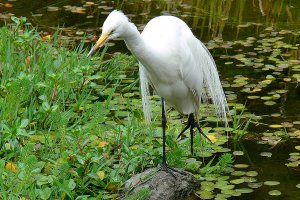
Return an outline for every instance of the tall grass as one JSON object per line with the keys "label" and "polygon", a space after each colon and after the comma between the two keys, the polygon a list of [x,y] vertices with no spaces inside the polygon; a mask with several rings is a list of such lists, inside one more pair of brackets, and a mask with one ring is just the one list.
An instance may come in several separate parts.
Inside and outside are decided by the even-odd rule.
{"label": "tall grass", "polygon": [[[90,197],[101,199],[112,198],[121,187],[123,182],[132,174],[149,164],[144,155],[144,151],[138,143],[145,138],[145,132],[142,132],[135,119],[126,125],[116,123],[113,127],[107,124],[111,106],[110,101],[121,81],[116,74],[119,70],[118,66],[127,67],[136,61],[128,56],[117,56],[109,62],[102,62],[103,55],[92,60],[86,58],[82,44],[72,51],[66,48],[67,44],[56,33],[48,40],[43,39],[33,27],[23,18],[12,18],[16,23],[14,27],[1,27],[0,32],[0,156],[0,169],[1,173],[0,196],[4,199],[80,199]],[[103,93],[109,82],[115,88],[101,98],[99,94]],[[150,160],[158,160],[157,152],[146,151]],[[150,139],[143,142],[148,146],[152,139]],[[133,139],[142,136],[140,140]],[[100,80],[102,87],[98,86]]]}

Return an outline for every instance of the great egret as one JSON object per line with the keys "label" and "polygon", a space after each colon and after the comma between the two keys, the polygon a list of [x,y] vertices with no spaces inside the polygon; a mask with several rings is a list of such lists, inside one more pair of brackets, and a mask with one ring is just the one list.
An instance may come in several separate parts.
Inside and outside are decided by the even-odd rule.
{"label": "great egret", "polygon": [[162,110],[162,118],[163,140],[162,169],[170,169],[166,161],[166,153],[165,149],[166,135],[165,101],[182,114],[188,115],[188,123],[178,137],[190,127],[191,145],[191,151],[193,155],[193,128],[196,127],[202,135],[206,136],[201,130],[199,124],[199,107],[201,102],[206,100],[210,97],[215,106],[216,112],[219,116],[227,122],[226,113],[228,110],[227,102],[222,88],[215,63],[210,53],[203,43],[195,37],[185,22],[178,18],[173,16],[160,16],[153,19],[146,25],[141,35],[136,26],[120,11],[114,10],[109,14],[102,27],[102,33],[99,39],[89,52],[87,56],[89,56],[98,48],[108,41],[117,38],[123,39],[131,53],[139,60],[139,70],[142,95],[143,108],[146,120],[151,120],[151,115],[148,98],[149,90],[148,83],[161,96]]}

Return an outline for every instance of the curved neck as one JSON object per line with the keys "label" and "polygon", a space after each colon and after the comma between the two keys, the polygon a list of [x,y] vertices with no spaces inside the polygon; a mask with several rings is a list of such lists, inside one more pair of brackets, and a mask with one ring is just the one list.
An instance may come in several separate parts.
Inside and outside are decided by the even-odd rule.
{"label": "curved neck", "polygon": [[145,57],[143,56],[146,55],[147,48],[145,47],[145,43],[140,33],[137,29],[137,28],[134,24],[129,22],[127,30],[123,37],[127,47],[131,52],[139,61],[143,61]]}

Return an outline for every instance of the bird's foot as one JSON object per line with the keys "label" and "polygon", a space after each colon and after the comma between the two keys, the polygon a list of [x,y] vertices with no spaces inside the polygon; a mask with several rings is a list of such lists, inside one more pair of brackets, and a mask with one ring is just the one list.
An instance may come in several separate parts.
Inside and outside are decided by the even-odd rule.
{"label": "bird's foot", "polygon": [[[202,130],[199,125],[199,123],[195,121],[193,114],[190,114],[188,118],[188,122],[187,126],[183,129],[177,137],[177,139],[182,136],[185,131],[189,129],[192,130],[193,130],[194,127],[196,127],[200,134],[201,135],[210,142],[211,142],[211,141]],[[191,136],[193,136],[192,134]]]}
{"label": "bird's foot", "polygon": [[186,172],[179,170],[176,169],[169,166],[167,163],[164,162],[160,164],[160,170],[163,171],[164,171],[170,174],[176,179],[177,179],[175,175],[175,173],[178,173],[184,176],[188,175],[187,174]]}

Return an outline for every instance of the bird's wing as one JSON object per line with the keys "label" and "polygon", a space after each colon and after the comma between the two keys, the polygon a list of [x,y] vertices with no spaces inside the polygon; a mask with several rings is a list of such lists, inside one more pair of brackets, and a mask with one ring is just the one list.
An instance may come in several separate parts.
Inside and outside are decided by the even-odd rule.
{"label": "bird's wing", "polygon": [[212,56],[208,50],[205,46],[201,41],[194,37],[195,38],[190,38],[189,42],[185,44],[184,43],[186,51],[182,58],[185,59],[185,66],[182,66],[184,81],[187,85],[192,91],[194,94],[196,90],[196,92],[199,97],[199,101],[205,101],[210,97],[215,107],[216,114],[227,122],[226,113],[229,111],[225,95],[223,91],[221,83],[219,77],[216,65]]}
{"label": "bird's wing", "polygon": [[145,120],[146,121],[150,122],[151,120],[152,113],[151,111],[151,107],[149,99],[150,94],[149,89],[149,82],[147,76],[146,71],[144,67],[140,62],[139,64],[139,73],[140,83],[142,98],[143,111]]}

